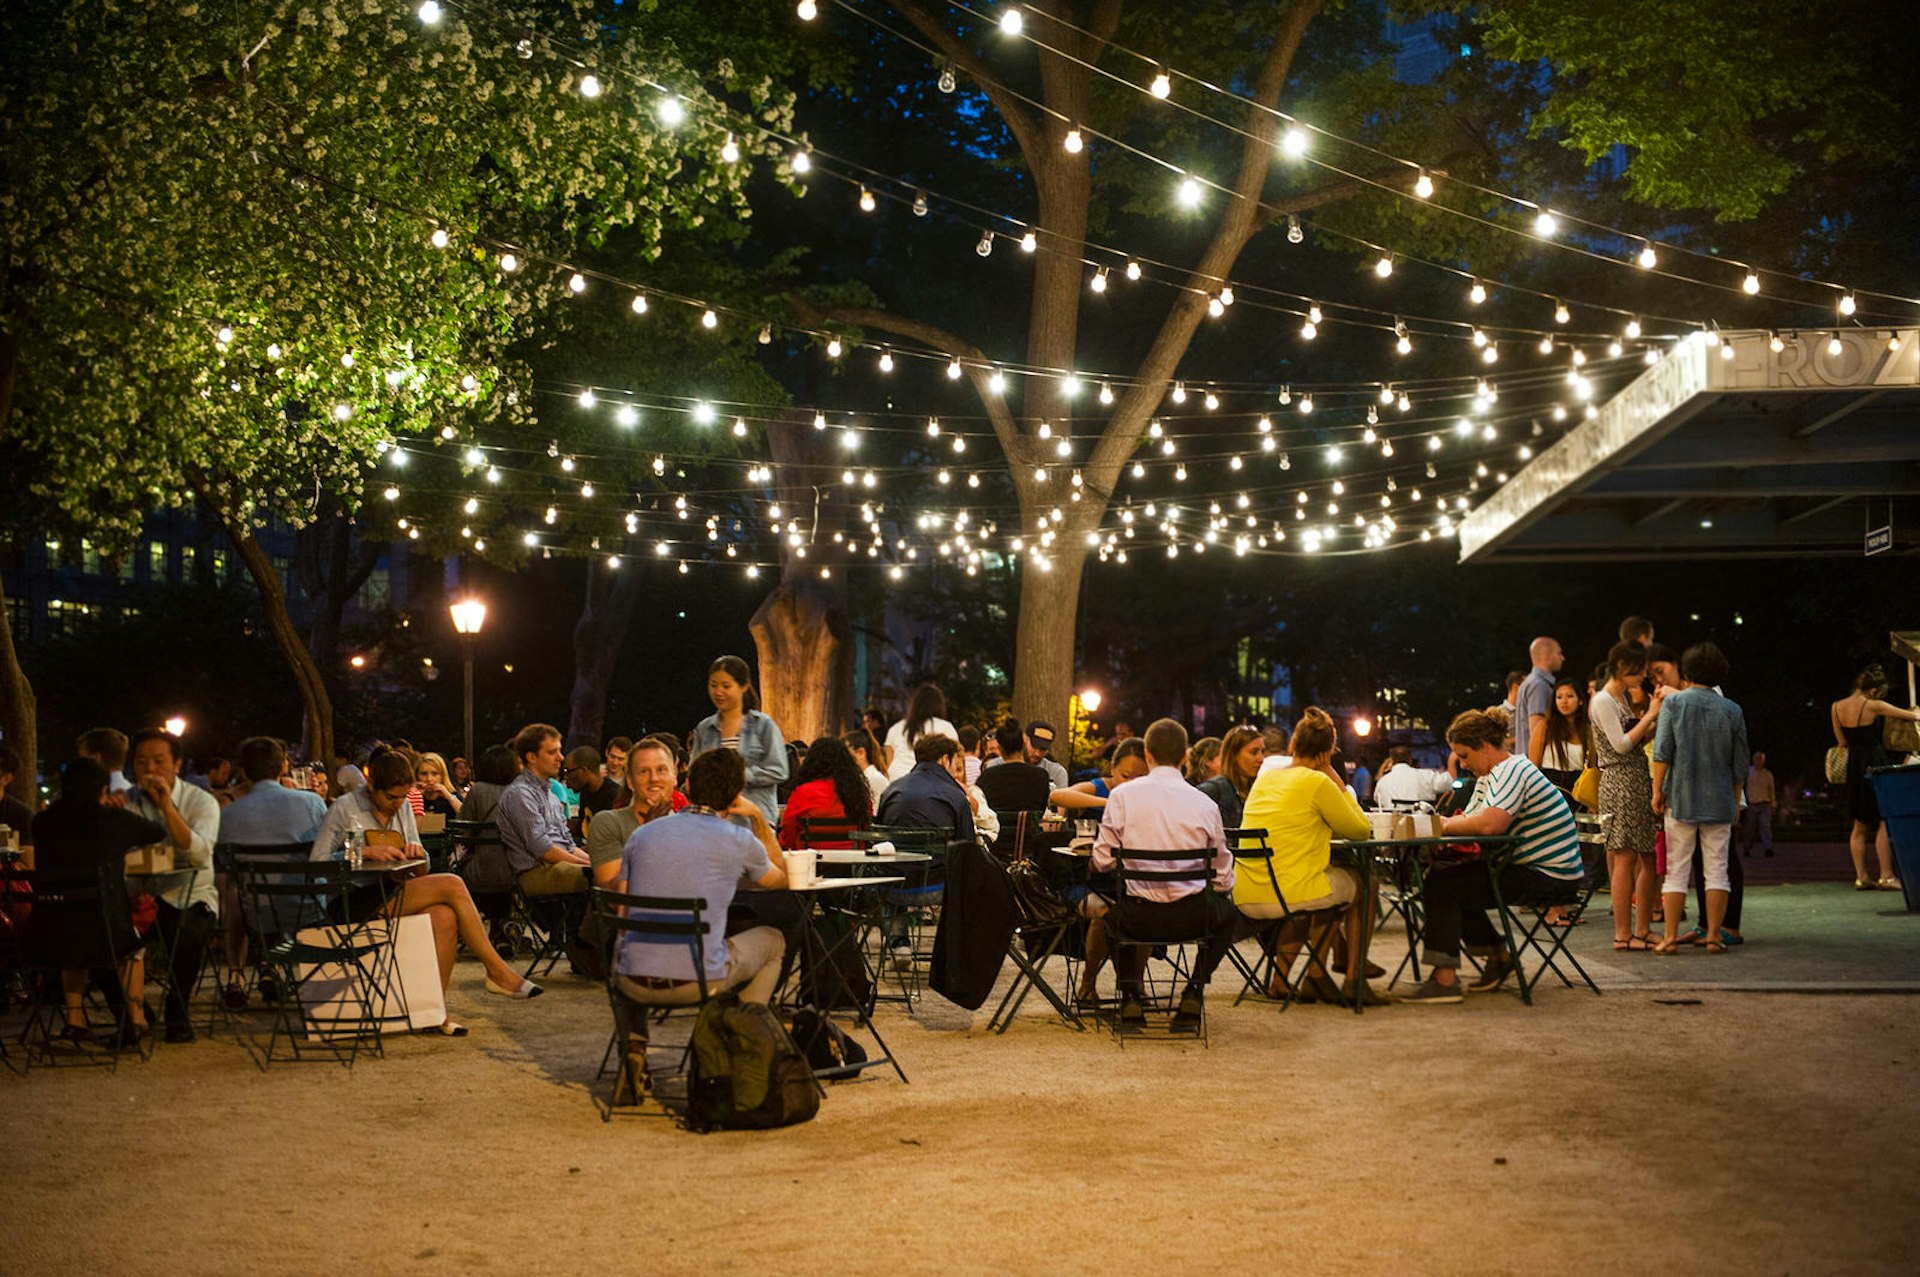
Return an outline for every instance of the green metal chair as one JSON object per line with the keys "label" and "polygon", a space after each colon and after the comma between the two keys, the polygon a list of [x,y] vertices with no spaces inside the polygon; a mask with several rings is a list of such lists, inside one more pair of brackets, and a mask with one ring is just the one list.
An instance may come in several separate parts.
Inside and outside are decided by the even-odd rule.
{"label": "green metal chair", "polygon": [[[24,1051],[23,1068],[93,1065],[115,1070],[131,1023],[131,1005],[123,995],[109,999],[105,1009],[111,1017],[108,1036],[80,1042],[62,1038],[73,1050],[55,1050],[56,1028],[64,1030],[64,1005],[60,973],[76,964],[37,957],[35,931],[63,927],[99,927],[98,943],[88,949],[84,965],[97,982],[102,978],[118,982],[118,965],[139,947],[118,951],[110,944],[116,923],[130,927],[123,877],[117,864],[103,864],[91,869],[68,872],[23,870],[13,865],[0,866],[0,894],[10,899],[31,901],[33,911],[23,939],[20,965],[28,990],[27,1016],[19,1037]],[[90,1031],[100,1027],[83,994],[83,1015]],[[136,1056],[146,1059],[147,1049],[135,1049]]]}
{"label": "green metal chair", "polygon": [[[1329,925],[1346,907],[1338,906],[1323,910],[1296,911],[1288,904],[1277,880],[1267,830],[1258,827],[1226,829],[1225,836],[1236,863],[1236,872],[1257,870],[1265,875],[1282,912],[1279,919],[1264,920],[1248,919],[1259,941],[1260,955],[1250,963],[1235,947],[1227,955],[1243,978],[1243,986],[1233,1001],[1236,1006],[1249,997],[1268,1001],[1275,975],[1286,977],[1287,994],[1278,1001],[1283,1012],[1298,1001],[1301,985],[1317,976],[1339,985],[1324,961],[1335,930]],[[1300,929],[1305,929],[1305,964],[1297,980],[1292,970],[1297,954],[1285,972],[1278,971],[1278,955],[1286,936]]]}
{"label": "green metal chair", "polygon": [[[605,1077],[611,1058],[636,1031],[647,1036],[648,1017],[661,1024],[675,1011],[690,1010],[696,1016],[714,992],[707,984],[703,949],[712,924],[704,915],[708,907],[705,898],[669,898],[620,893],[594,886],[589,889],[589,906],[600,927],[614,1026],[595,1077]],[[696,1003],[659,1006],[633,998],[620,988],[615,964],[622,942],[685,948],[693,966],[699,996]],[[630,1077],[630,1062],[623,1050],[613,1092],[601,1116],[608,1122],[624,1093],[636,1095],[635,1106],[645,1102],[637,1079]],[[690,1032],[676,1070],[668,1076],[685,1077],[693,1045]]]}

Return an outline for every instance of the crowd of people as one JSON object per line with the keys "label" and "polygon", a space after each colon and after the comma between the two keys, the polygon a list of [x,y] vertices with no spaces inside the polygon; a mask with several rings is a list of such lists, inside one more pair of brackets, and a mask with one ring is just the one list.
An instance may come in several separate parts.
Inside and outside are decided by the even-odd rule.
{"label": "crowd of people", "polygon": [[[471,761],[386,741],[363,759],[295,769],[282,742],[262,735],[188,773],[180,740],[159,729],[87,731],[60,772],[60,796],[39,814],[8,798],[0,823],[29,831],[42,870],[120,867],[129,851],[158,844],[184,873],[127,880],[124,906],[98,935],[53,908],[35,914],[29,944],[63,964],[67,1034],[88,1037],[82,994],[106,955],[105,994],[129,1007],[123,1032],[136,1042],[158,1017],[169,1042],[193,1039],[187,1002],[216,943],[231,981],[221,994],[236,1011],[248,1005],[249,933],[236,884],[214,873],[214,847],[299,848],[321,861],[353,843],[369,865],[406,864],[393,883],[354,902],[430,919],[443,992],[463,947],[483,965],[487,992],[524,1001],[542,990],[510,965],[514,941],[504,913],[476,899],[459,873],[430,871],[424,826],[492,824],[523,897],[553,906],[568,934],[590,935],[583,901],[589,885],[641,895],[704,898],[715,921],[695,972],[685,948],[623,938],[605,972],[576,947],[575,970],[610,979],[635,1007],[695,1001],[701,984],[766,1002],[791,969],[801,908],[784,889],[787,851],[847,845],[848,830],[869,825],[937,830],[948,845],[976,843],[1008,862],[1028,857],[1029,834],[1047,825],[1081,831],[1084,857],[1041,857],[1063,904],[1086,923],[1078,1000],[1094,1003],[1111,962],[1122,1023],[1143,1017],[1142,971],[1152,945],[1192,940],[1199,952],[1172,1010],[1175,1026],[1198,1023],[1209,979],[1231,946],[1254,936],[1272,957],[1270,996],[1384,1002],[1360,956],[1377,910],[1333,844],[1372,835],[1366,805],[1440,812],[1447,839],[1511,838],[1499,891],[1547,907],[1550,925],[1567,925],[1588,873],[1574,816],[1586,812],[1597,829],[1617,951],[1673,954],[1690,944],[1716,954],[1742,942],[1743,875],[1734,835],[1769,856],[1776,782],[1750,743],[1723,652],[1705,641],[1678,653],[1656,641],[1651,622],[1630,616],[1585,684],[1563,675],[1567,655],[1554,638],[1535,639],[1502,704],[1459,712],[1444,729],[1445,761],[1422,767],[1409,743],[1390,744],[1376,762],[1342,759],[1332,716],[1309,706],[1292,729],[1243,725],[1196,741],[1172,718],[1114,732],[1080,780],[1053,754],[1060,737],[1049,720],[956,727],[937,685],[916,687],[898,719],[869,709],[851,730],[791,744],[759,705],[748,664],[734,655],[713,660],[706,680],[713,711],[682,738],[664,731],[565,748],[559,728],[534,722]],[[1426,869],[1422,891],[1425,978],[1402,1001],[1441,1005],[1505,983],[1515,965],[1489,915],[1495,882],[1477,860],[1443,857]],[[1851,750],[1844,783],[1857,888],[1898,887],[1865,771],[1880,760],[1880,720],[1917,717],[1884,699],[1888,680],[1873,666],[1831,710],[1835,743]],[[170,966],[159,1011],[144,1006],[146,940],[159,936]],[[910,965],[909,901],[889,912],[884,936],[897,962]],[[644,1063],[646,1018],[627,1021],[628,1086]],[[937,899],[943,867],[938,854],[910,889]],[[1145,848],[1193,852],[1143,868],[1126,853]],[[1333,961],[1292,974],[1301,947]],[[0,787],[19,763],[0,745]],[[1462,952],[1476,958],[1479,972],[1462,985]],[[1265,849],[1258,857],[1235,855],[1249,836]],[[1681,930],[1692,887],[1695,925]],[[439,1032],[466,1034],[449,1015]]]}

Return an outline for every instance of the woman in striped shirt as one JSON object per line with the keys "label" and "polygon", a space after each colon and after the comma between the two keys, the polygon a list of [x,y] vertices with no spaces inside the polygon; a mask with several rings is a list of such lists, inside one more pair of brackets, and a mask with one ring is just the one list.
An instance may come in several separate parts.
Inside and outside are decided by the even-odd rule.
{"label": "woman in striped shirt", "polygon": [[[1520,840],[1499,876],[1500,896],[1545,905],[1573,903],[1584,872],[1573,815],[1565,797],[1540,770],[1525,758],[1504,752],[1505,726],[1486,712],[1470,711],[1455,717],[1445,733],[1454,756],[1479,779],[1467,811],[1446,819],[1444,833],[1465,838],[1510,835]],[[1432,974],[1404,1000],[1413,1003],[1458,1003],[1462,998],[1458,970],[1461,945],[1485,960],[1483,972],[1467,991],[1496,990],[1514,970],[1513,956],[1485,911],[1496,904],[1487,867],[1476,860],[1433,867],[1424,881],[1425,958]]]}

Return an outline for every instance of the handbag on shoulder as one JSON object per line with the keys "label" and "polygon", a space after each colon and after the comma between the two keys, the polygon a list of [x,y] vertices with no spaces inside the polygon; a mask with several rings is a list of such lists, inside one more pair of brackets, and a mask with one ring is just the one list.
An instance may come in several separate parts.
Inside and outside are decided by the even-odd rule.
{"label": "handbag on shoulder", "polygon": [[1920,723],[1910,719],[1897,719],[1890,717],[1883,717],[1882,742],[1889,753],[1903,755],[1920,752]]}
{"label": "handbag on shoulder", "polygon": [[1825,756],[1825,776],[1830,784],[1843,784],[1846,780],[1849,758],[1849,752],[1846,746],[1835,746],[1828,749]]}

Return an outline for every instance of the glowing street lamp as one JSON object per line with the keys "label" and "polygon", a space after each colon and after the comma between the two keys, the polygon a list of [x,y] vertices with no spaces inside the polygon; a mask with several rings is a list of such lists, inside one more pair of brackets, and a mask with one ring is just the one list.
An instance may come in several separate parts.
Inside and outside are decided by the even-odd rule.
{"label": "glowing street lamp", "polygon": [[449,610],[455,630],[461,636],[464,654],[464,755],[471,763],[474,758],[474,740],[473,719],[474,701],[473,662],[475,642],[485,622],[487,607],[483,600],[470,596],[451,604]]}
{"label": "glowing street lamp", "polygon": [[1373,729],[1373,724],[1370,719],[1361,715],[1353,720],[1352,727],[1356,737],[1363,739],[1369,737]]}
{"label": "glowing street lamp", "polygon": [[1086,689],[1080,695],[1080,700],[1083,707],[1089,714],[1097,713],[1102,702],[1102,697],[1099,691],[1092,689]]}

